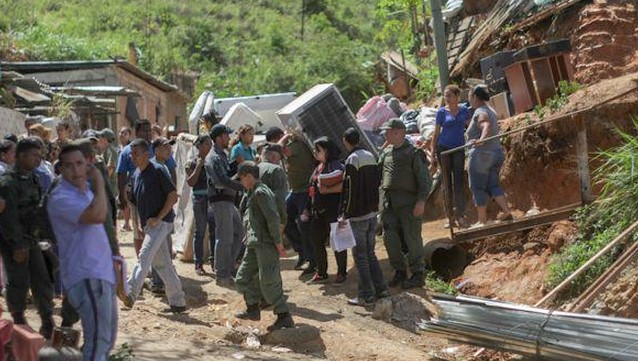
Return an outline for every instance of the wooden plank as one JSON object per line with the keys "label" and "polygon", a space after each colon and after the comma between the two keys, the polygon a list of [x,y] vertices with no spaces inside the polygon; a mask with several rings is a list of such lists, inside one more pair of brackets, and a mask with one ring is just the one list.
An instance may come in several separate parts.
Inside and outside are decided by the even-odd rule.
{"label": "wooden plank", "polygon": [[512,221],[504,222],[488,225],[482,227],[464,230],[455,231],[453,235],[453,240],[459,243],[482,239],[491,236],[495,236],[525,230],[538,226],[551,223],[569,218],[581,204],[577,203],[559,208],[536,215],[522,218]]}

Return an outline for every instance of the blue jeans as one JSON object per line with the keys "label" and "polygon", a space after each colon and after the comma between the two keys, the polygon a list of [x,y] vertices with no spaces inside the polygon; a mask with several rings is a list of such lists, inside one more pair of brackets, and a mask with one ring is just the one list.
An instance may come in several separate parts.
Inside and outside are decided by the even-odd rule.
{"label": "blue jeans", "polygon": [[293,248],[299,255],[302,259],[310,262],[311,266],[315,264],[313,248],[309,238],[309,233],[310,221],[302,222],[300,217],[307,204],[308,198],[308,192],[290,192],[286,199],[287,215],[287,221],[284,230],[284,234],[290,242]]}
{"label": "blue jeans", "polygon": [[100,279],[85,279],[76,283],[66,290],[66,296],[71,304],[79,314],[81,321],[84,336],[83,355],[83,361],[107,361],[109,358],[109,354],[115,343],[117,332],[117,302],[115,294],[115,285]]}
{"label": "blue jeans", "polygon": [[505,194],[499,183],[499,173],[504,161],[504,155],[502,150],[483,150],[476,148],[469,153],[468,162],[468,168],[470,188],[473,195],[475,206],[486,206],[490,199]]}
{"label": "blue jeans", "polygon": [[210,239],[209,237],[211,255],[211,259],[214,259],[215,239],[215,224],[213,214],[208,212],[208,197],[205,195],[195,195],[193,198],[193,209],[195,224],[195,230],[193,239],[194,261],[196,267],[201,266],[204,262],[204,238],[207,225],[209,232]]}
{"label": "blue jeans", "polygon": [[382,292],[388,290],[375,253],[375,230],[378,217],[374,216],[366,220],[356,221],[350,220],[350,223],[356,243],[352,250],[352,253],[359,276],[358,285],[358,296],[367,300]]}
{"label": "blue jeans", "polygon": [[235,272],[234,266],[242,247],[242,241],[244,234],[243,225],[237,208],[233,202],[225,201],[219,201],[211,203],[214,215],[215,223],[215,235],[216,239],[215,248],[215,267],[217,279],[229,278],[233,276]]}
{"label": "blue jeans", "polygon": [[167,298],[169,305],[176,306],[186,306],[183,290],[182,289],[181,282],[172,263],[169,247],[167,239],[173,228],[173,224],[161,221],[156,227],[145,227],[145,237],[139,253],[138,261],[135,265],[127,282],[131,290],[131,296],[134,300],[138,296],[142,288],[144,279],[152,266],[164,283]]}

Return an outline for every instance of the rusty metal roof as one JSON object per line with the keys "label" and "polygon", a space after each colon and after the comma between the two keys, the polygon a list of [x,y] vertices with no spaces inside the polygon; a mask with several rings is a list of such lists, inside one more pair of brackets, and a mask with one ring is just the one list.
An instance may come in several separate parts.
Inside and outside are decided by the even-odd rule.
{"label": "rusty metal roof", "polygon": [[131,73],[165,92],[178,92],[186,98],[188,97],[176,86],[164,81],[136,66],[124,60],[116,59],[110,59],[108,60],[84,60],[62,61],[36,61],[14,62],[0,62],[0,67],[5,71],[13,71],[24,74],[40,72],[46,72],[63,71],[87,69],[102,68],[112,66],[117,66]]}

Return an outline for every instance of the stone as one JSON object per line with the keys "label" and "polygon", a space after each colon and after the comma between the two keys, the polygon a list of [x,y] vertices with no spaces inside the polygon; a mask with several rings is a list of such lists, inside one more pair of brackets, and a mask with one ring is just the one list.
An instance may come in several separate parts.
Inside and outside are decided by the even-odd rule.
{"label": "stone", "polygon": [[380,300],[376,305],[372,317],[376,319],[383,320],[387,322],[392,322],[399,327],[415,333],[418,329],[417,324],[424,320],[430,319],[436,312],[436,307],[429,299],[421,297],[417,295],[409,293],[402,293]]}
{"label": "stone", "polygon": [[287,346],[293,348],[302,344],[317,340],[320,338],[320,330],[316,327],[305,324],[299,324],[294,328],[276,330],[261,336],[260,340],[262,344],[279,345]]}

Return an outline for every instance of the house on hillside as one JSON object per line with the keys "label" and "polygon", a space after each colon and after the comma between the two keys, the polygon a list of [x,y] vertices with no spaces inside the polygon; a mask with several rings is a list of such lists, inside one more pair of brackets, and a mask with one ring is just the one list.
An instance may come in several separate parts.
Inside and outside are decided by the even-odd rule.
{"label": "house on hillside", "polygon": [[[98,128],[109,127],[113,129],[132,125],[136,119],[146,119],[161,126],[172,126],[176,129],[187,129],[187,104],[190,98],[177,87],[154,76],[126,61],[115,59],[111,60],[69,61],[1,62],[0,66],[3,71],[19,73],[25,77],[32,78],[49,86],[53,91],[63,93],[69,99],[77,98],[79,102],[100,102],[94,106],[85,107],[79,114],[82,128]],[[37,113],[46,109],[32,109]]]}
{"label": "house on hillside", "polygon": [[406,101],[410,99],[414,93],[413,89],[418,84],[418,68],[405,58],[403,54],[392,51],[387,51],[381,55],[379,61],[377,69],[377,79],[385,85],[385,91],[392,94],[401,100]]}

